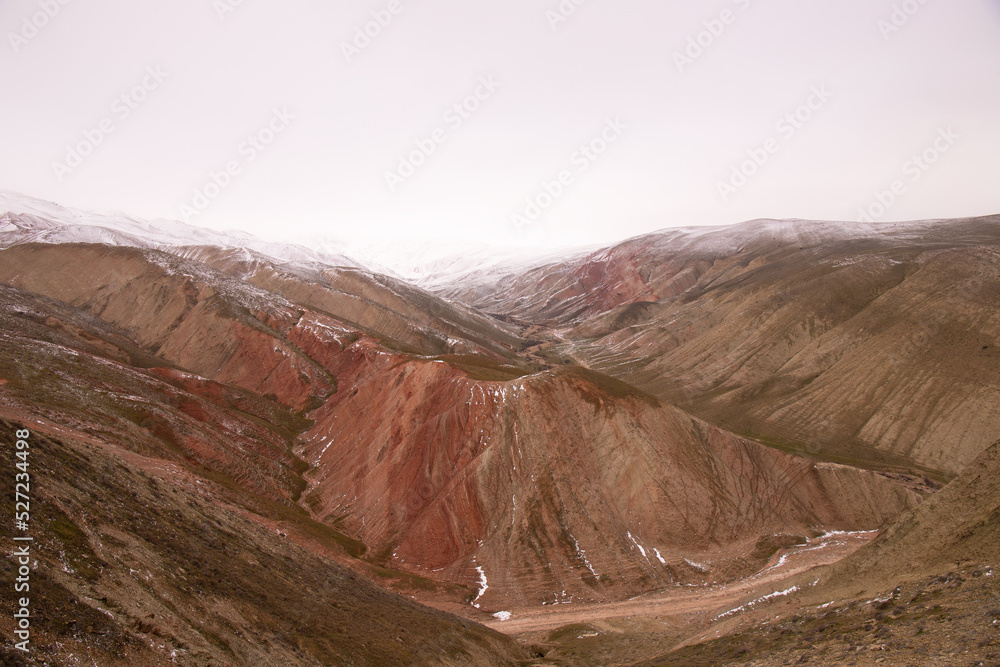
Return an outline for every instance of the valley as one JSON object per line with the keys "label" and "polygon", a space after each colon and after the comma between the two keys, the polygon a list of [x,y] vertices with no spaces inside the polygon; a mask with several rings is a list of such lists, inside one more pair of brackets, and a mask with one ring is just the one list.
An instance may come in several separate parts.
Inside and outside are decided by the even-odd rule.
{"label": "valley", "polygon": [[[418,664],[465,665],[787,664],[773,656],[796,657],[798,634],[779,630],[789,617],[830,648],[839,658],[861,644],[869,601],[901,587],[915,600],[930,590],[942,610],[954,599],[955,635],[981,621],[971,610],[992,600],[1000,497],[995,442],[1000,441],[1000,318],[1000,217],[865,227],[796,221],[760,221],[724,228],[668,230],[600,250],[508,270],[448,268],[418,283],[367,270],[348,258],[129,220],[87,219],[57,208],[9,200],[0,225],[0,409],[6,453],[14,428],[29,428],[37,440],[39,630],[35,658],[58,664],[138,664]],[[995,624],[984,623],[975,657],[1000,665]],[[858,620],[846,630],[816,621],[829,609]],[[911,650],[896,632],[883,658]],[[944,614],[897,604],[899,617]],[[5,645],[5,660],[23,659]]]}

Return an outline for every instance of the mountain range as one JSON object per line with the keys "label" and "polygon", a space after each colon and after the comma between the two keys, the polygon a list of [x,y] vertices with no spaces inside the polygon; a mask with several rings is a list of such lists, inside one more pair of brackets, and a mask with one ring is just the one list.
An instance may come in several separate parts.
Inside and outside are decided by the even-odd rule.
{"label": "mountain range", "polygon": [[[574,656],[558,638],[500,634],[506,620],[532,610],[605,609],[638,597],[744,585],[827,535],[880,536],[794,584],[804,606],[817,596],[874,596],[882,585],[995,557],[997,517],[995,442],[1000,441],[998,319],[1000,216],[884,225],[761,220],[729,227],[668,229],[611,246],[476,269],[467,259],[435,260],[435,276],[415,282],[333,252],[194,228],[181,223],[85,214],[10,193],[0,198],[0,409],[6,450],[17,428],[31,430],[37,594],[33,659],[68,665],[73,654],[105,664],[629,664],[667,652],[656,642],[606,658]],[[678,651],[713,628],[742,633],[750,613],[690,621]],[[10,660],[28,659],[5,645]]]}

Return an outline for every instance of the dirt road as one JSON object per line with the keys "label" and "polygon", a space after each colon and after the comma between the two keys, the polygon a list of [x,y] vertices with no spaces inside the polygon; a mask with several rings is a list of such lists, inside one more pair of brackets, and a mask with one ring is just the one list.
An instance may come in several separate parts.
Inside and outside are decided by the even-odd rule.
{"label": "dirt road", "polygon": [[876,536],[877,532],[843,533],[834,532],[815,538],[803,546],[778,552],[772,559],[767,568],[747,579],[726,585],[708,586],[686,586],[641,596],[621,602],[592,604],[574,603],[510,610],[510,619],[505,621],[492,619],[483,623],[512,637],[550,630],[573,623],[594,623],[614,618],[644,616],[704,615],[713,618],[739,607],[743,602],[786,590],[780,585],[783,580],[820,565],[829,564],[845,557]]}

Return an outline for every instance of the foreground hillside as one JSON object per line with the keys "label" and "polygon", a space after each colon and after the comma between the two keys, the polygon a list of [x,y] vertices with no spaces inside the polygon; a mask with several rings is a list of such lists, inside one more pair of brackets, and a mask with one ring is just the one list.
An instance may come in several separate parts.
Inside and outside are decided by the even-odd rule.
{"label": "foreground hillside", "polygon": [[823,664],[870,664],[905,665],[921,664],[1000,665],[1000,461],[1000,441],[989,447],[956,479],[917,508],[906,513],[876,539],[841,561],[785,583],[801,589],[801,593],[758,611],[756,618],[780,616],[759,624],[732,619],[729,636],[676,651],[649,665],[704,665],[727,664],[781,665],[805,661]]}
{"label": "foreground hillside", "polygon": [[874,539],[860,535],[829,535],[804,546],[780,550],[769,568],[736,584],[642,596],[625,602],[543,614],[525,613],[508,624],[522,639],[545,650],[544,664],[576,667],[591,666],[747,665],[772,667],[797,664],[844,665],[968,665],[991,666],[1000,664],[1000,561],[1000,446],[1000,442],[986,449],[958,478],[918,507],[906,513]]}
{"label": "foreground hillside", "polygon": [[[33,612],[30,660],[6,643],[0,650],[4,664],[197,665],[329,665],[512,665],[527,657],[513,642],[498,633],[384,591],[342,567],[245,518],[242,508],[222,503],[199,488],[206,483],[180,467],[136,454],[126,455],[90,435],[0,408],[0,439],[9,455],[16,429],[29,425],[32,492],[30,598]],[[13,618],[6,613],[0,623],[4,638],[13,637]],[[12,475],[4,475],[0,487],[5,497],[13,497]],[[6,558],[0,564],[6,581],[14,579],[14,563]],[[1,517],[7,526],[14,524],[10,506],[6,503]]]}

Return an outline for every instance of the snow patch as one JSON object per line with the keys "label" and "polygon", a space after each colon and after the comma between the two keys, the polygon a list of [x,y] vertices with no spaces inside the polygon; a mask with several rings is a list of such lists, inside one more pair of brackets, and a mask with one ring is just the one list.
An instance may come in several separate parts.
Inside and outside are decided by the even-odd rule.
{"label": "snow patch", "polygon": [[[314,462],[314,466],[318,466],[326,452],[333,443],[333,437],[328,437],[325,445],[318,456],[316,458]],[[323,443],[322,439],[320,442]]]}
{"label": "snow patch", "polygon": [[710,570],[706,565],[695,562],[685,557],[684,556],[683,560],[686,564],[702,573],[706,573]]}
{"label": "snow patch", "polygon": [[647,561],[649,560],[645,549],[635,538],[630,531],[627,531],[627,536],[640,551],[642,555]]}
{"label": "snow patch", "polygon": [[565,604],[569,604],[573,601],[574,595],[567,595],[566,591],[564,588],[561,593],[555,593],[555,600],[551,602],[542,602],[542,606],[551,605]]}
{"label": "snow patch", "polygon": [[[787,562],[788,557],[789,553],[786,553],[781,555],[779,559],[773,566],[766,568],[754,576],[758,576],[771,570],[779,568]],[[806,549],[802,551],[807,551]]]}
{"label": "snow patch", "polygon": [[512,617],[512,613],[509,611],[500,611],[493,614],[493,617],[500,621],[507,621]]}
{"label": "snow patch", "polygon": [[570,533],[569,535],[573,542],[575,550],[581,558],[588,569],[595,578],[599,578],[600,575],[595,570],[590,562],[587,558],[584,551],[580,547],[575,537]]}
{"label": "snow patch", "polygon": [[852,537],[871,534],[876,534],[880,531],[876,529],[875,530],[863,531],[854,531],[850,532],[846,531],[840,531],[834,530],[825,532],[816,539],[821,540],[831,537]]}
{"label": "snow patch", "polygon": [[[479,608],[478,600],[479,600],[489,587],[487,582],[487,578],[484,571],[480,565],[476,565],[475,568],[479,575],[479,579],[478,584],[480,588],[476,596],[472,602],[472,607]],[[475,559],[472,560],[475,564]]]}
{"label": "snow patch", "polygon": [[743,611],[747,610],[760,603],[771,599],[792,594],[800,590],[799,586],[793,586],[782,591],[776,591],[760,597],[745,604],[716,616],[713,620],[718,620]]}

